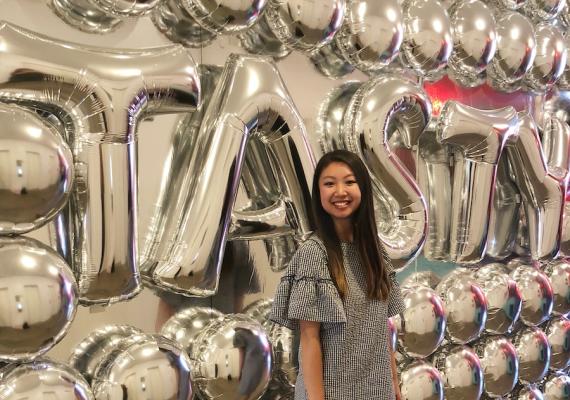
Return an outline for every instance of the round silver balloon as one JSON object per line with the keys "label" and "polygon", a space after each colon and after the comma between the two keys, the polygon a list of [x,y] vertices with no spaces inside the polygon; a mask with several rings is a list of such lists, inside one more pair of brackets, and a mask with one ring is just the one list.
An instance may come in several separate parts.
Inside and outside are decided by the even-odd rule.
{"label": "round silver balloon", "polygon": [[92,383],[93,393],[97,399],[114,400],[144,400],[148,399],[159,400],[191,400],[193,397],[191,375],[191,360],[185,351],[175,342],[160,335],[139,335],[122,341],[97,367]]}
{"label": "round silver balloon", "polygon": [[[283,326],[271,322],[264,326],[273,349],[273,379],[279,383],[282,388],[293,389],[297,379],[297,373],[299,366],[298,354],[300,341],[298,335],[293,331]],[[390,337],[391,342],[395,343],[396,333],[393,332]]]}
{"label": "round silver balloon", "polygon": [[392,318],[398,333],[399,350],[408,356],[415,357],[426,357],[433,353],[443,341],[445,334],[446,320],[444,307],[442,301],[433,289],[427,287],[418,286],[414,287],[406,287],[402,288],[402,293],[405,306],[405,310],[399,315]]}
{"label": "round silver balloon", "polygon": [[435,272],[431,271],[421,271],[410,274],[407,278],[405,278],[402,282],[401,286],[416,286],[416,285],[429,287],[430,288],[435,289],[439,283],[440,283],[441,279]]}
{"label": "round silver balloon", "polygon": [[233,398],[247,400],[257,399],[266,391],[271,375],[272,356],[270,342],[263,328],[255,321],[248,316],[238,315],[226,315],[222,318],[214,320],[205,327],[196,338],[192,348],[191,357],[194,361],[193,380],[201,398],[206,400],[222,398]]}
{"label": "round silver balloon", "polygon": [[264,18],[271,31],[279,41],[289,48],[308,53],[312,53],[332,41],[334,36],[340,29],[345,16],[346,8],[345,0],[321,0],[316,2],[311,0],[270,0]]}
{"label": "round silver balloon", "polygon": [[448,10],[451,21],[453,44],[453,52],[448,61],[449,74],[452,79],[467,87],[474,87],[484,82],[482,75],[495,54],[497,46],[497,37],[495,20],[491,9],[480,0],[455,1]]}
{"label": "round silver balloon", "polygon": [[390,347],[390,348],[393,352],[398,351],[398,326],[401,322],[395,320],[397,319],[399,315],[398,315],[388,318],[388,343]]}
{"label": "round silver balloon", "polygon": [[480,268],[475,272],[474,276],[484,293],[487,300],[487,321],[485,327],[485,332],[493,334],[506,334],[512,330],[519,318],[522,306],[522,296],[516,285],[515,281],[510,278],[502,264],[492,263],[484,266]]}
{"label": "round silver balloon", "polygon": [[76,346],[71,355],[68,362],[70,366],[79,371],[84,376],[87,381],[91,383],[97,366],[123,341],[137,335],[141,335],[143,332],[137,328],[126,325],[109,325],[94,331]]}
{"label": "round silver balloon", "polygon": [[483,371],[480,360],[473,350],[466,346],[448,345],[437,352],[432,360],[433,365],[438,369],[442,376],[444,384],[445,398],[449,400],[478,400],[483,392]]}
{"label": "round silver balloon", "polygon": [[519,363],[519,380],[525,384],[535,383],[541,380],[547,374],[550,362],[551,351],[547,336],[541,329],[534,327],[527,327],[516,333],[512,340],[517,352]]}
{"label": "round silver balloon", "polygon": [[46,359],[41,359],[30,363],[18,364],[14,364],[2,370],[0,388],[0,400],[52,399],[79,400],[94,400],[95,398],[88,384],[80,373],[65,365]]}
{"label": "round silver balloon", "polygon": [[501,336],[488,336],[475,344],[474,349],[476,353],[480,358],[484,373],[484,391],[491,397],[499,397],[504,396],[513,390],[518,379],[519,364],[516,349],[509,340]]}
{"label": "round silver balloon", "polygon": [[565,260],[557,260],[546,265],[543,272],[548,276],[553,290],[554,301],[553,306],[553,314],[558,315],[566,315],[570,310],[570,264]]}
{"label": "round silver balloon", "polygon": [[570,377],[565,373],[559,372],[557,373],[553,373],[548,376],[542,384],[541,388],[543,393],[546,400],[566,400],[570,398]]}
{"label": "round silver balloon", "polygon": [[67,201],[72,187],[74,173],[72,153],[57,129],[46,123],[33,112],[15,105],[0,104],[0,161],[3,165],[0,169],[0,234],[21,234],[38,228],[49,221],[60,211]]}
{"label": "round silver balloon", "polygon": [[498,8],[510,10],[519,10],[524,5],[527,0],[496,0],[495,2],[498,7]]}
{"label": "round silver balloon", "polygon": [[186,350],[188,354],[191,354],[194,341],[197,335],[212,321],[223,317],[222,313],[212,308],[200,307],[189,307],[179,311],[170,317],[164,324],[161,329],[161,335],[176,341]]}
{"label": "round silver balloon", "polygon": [[454,343],[464,344],[472,341],[479,337],[484,328],[487,318],[487,304],[485,296],[481,287],[467,269],[455,269],[457,270],[447,275],[440,283],[437,287],[436,291],[443,301],[447,323],[446,336]]}
{"label": "round silver balloon", "polygon": [[523,12],[531,18],[536,21],[548,21],[552,20],[558,16],[563,10],[566,5],[566,0],[526,0],[523,6]]}
{"label": "round silver balloon", "polygon": [[489,83],[495,88],[504,91],[510,92],[520,88],[521,81],[525,74],[529,71],[533,64],[536,54],[536,38],[533,25],[529,19],[518,12],[501,10],[495,15],[496,19],[497,35],[497,50],[494,57],[487,69],[487,75],[489,79]]}
{"label": "round silver balloon", "polygon": [[268,322],[270,322],[269,317],[273,303],[273,299],[261,299],[252,303],[243,309],[242,313],[250,317],[261,324],[263,327]]}
{"label": "round silver balloon", "polygon": [[511,394],[506,397],[509,400],[543,400],[544,396],[541,390],[535,385],[523,385],[519,384]]}
{"label": "round silver balloon", "polygon": [[541,23],[535,27],[536,41],[536,55],[531,68],[524,78],[524,85],[530,90],[539,93],[549,90],[561,76],[567,63],[567,51],[561,31],[556,27],[548,23]]}
{"label": "round silver balloon", "polygon": [[270,56],[276,59],[280,59],[289,55],[293,51],[277,39],[271,30],[266,19],[262,17],[254,26],[240,34],[238,36],[241,46],[250,53]]}
{"label": "round silver balloon", "polygon": [[355,67],[366,72],[375,72],[391,63],[398,54],[404,37],[403,33],[402,12],[397,0],[376,1],[362,0],[348,1],[346,17],[341,29],[335,38],[335,44],[346,61]]}
{"label": "round silver balloon", "polygon": [[553,306],[553,292],[552,287],[548,278],[545,274],[533,266],[527,265],[520,265],[510,275],[515,281],[522,297],[522,306],[520,318],[525,325],[530,326],[536,326],[547,320],[550,316]]}
{"label": "round silver balloon", "polygon": [[449,16],[442,3],[436,0],[403,0],[402,5],[404,28],[404,39],[401,49],[402,60],[403,64],[412,69],[422,76],[429,80],[436,80],[442,77],[444,69],[453,50],[453,41]]}
{"label": "round silver balloon", "polygon": [[551,356],[550,369],[554,371],[568,368],[570,365],[570,320],[565,317],[561,316],[550,320],[545,329],[551,349]]}
{"label": "round silver balloon", "polygon": [[[560,77],[556,84],[559,89],[563,91],[567,91],[570,90],[570,57],[567,57],[566,64],[564,68],[563,72]],[[570,35],[566,32],[564,35],[564,41],[566,49],[569,50],[570,48]],[[569,26],[570,18],[570,11],[569,13],[570,8],[567,3],[565,7],[565,18],[567,18],[566,26]]]}
{"label": "round silver balloon", "polygon": [[52,249],[33,239],[24,237],[0,238],[0,258],[3,264],[0,270],[0,291],[2,297],[0,307],[0,361],[23,361],[32,359],[46,352],[62,339],[66,333],[75,315],[78,298],[76,282],[72,272],[63,259]]}
{"label": "round silver balloon", "polygon": [[111,31],[118,27],[123,20],[128,17],[136,17],[141,16],[149,12],[158,5],[161,0],[51,0],[51,7],[60,18],[70,25],[80,30],[90,33],[106,33]]}
{"label": "round silver balloon", "polygon": [[441,375],[435,367],[429,363],[422,361],[413,361],[403,367],[400,373],[400,387],[401,395],[403,400],[443,400],[444,396],[443,381]]}

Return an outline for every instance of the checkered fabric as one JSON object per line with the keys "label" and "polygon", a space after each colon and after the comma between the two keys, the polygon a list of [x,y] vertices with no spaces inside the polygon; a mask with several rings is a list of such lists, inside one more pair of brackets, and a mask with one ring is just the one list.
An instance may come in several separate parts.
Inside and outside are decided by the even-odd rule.
{"label": "checkered fabric", "polygon": [[[390,261],[384,252],[383,256],[390,268],[390,276],[392,288],[388,301],[369,300],[366,296],[366,274],[359,257],[357,248],[353,243],[341,242],[348,292],[346,298],[342,301],[328,271],[326,250],[322,241],[314,235],[303,243],[293,257],[280,283],[276,293],[270,319],[275,322],[295,330],[299,328],[298,320],[321,321],[320,333],[323,356],[323,374],[326,400],[349,400],[394,399],[391,375],[387,320],[391,316],[401,313],[405,309],[399,286],[392,271]],[[307,400],[302,370],[300,369],[295,390],[295,400]]]}

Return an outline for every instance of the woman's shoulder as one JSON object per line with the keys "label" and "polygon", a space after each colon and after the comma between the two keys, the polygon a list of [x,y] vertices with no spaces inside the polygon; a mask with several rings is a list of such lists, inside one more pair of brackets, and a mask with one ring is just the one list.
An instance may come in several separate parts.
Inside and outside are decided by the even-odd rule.
{"label": "woman's shoulder", "polygon": [[330,277],[327,264],[328,263],[328,259],[325,245],[319,237],[314,234],[300,244],[290,263],[290,273],[293,273],[297,278],[308,277],[313,277],[321,279],[327,279]]}

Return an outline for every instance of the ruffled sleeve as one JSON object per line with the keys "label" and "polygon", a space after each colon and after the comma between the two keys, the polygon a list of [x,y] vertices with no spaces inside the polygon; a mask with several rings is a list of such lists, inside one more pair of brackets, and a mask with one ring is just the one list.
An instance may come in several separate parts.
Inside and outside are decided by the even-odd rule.
{"label": "ruffled sleeve", "polygon": [[279,284],[273,303],[270,319],[274,322],[292,329],[297,329],[299,320],[315,321],[319,322],[346,323],[346,316],[342,301],[328,271],[326,251],[323,244],[316,239],[310,238],[302,244],[292,258],[288,267]]}
{"label": "ruffled sleeve", "polygon": [[390,295],[388,301],[388,317],[400,314],[405,310],[405,306],[402,295],[400,286],[396,278],[396,274],[393,268],[392,262],[388,255],[382,246],[382,254],[385,264],[388,268],[388,273],[391,285]]}

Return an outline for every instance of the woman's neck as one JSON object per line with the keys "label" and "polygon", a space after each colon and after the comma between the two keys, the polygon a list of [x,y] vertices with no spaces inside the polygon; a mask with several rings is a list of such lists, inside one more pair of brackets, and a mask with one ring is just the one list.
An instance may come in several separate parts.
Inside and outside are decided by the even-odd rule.
{"label": "woman's neck", "polygon": [[340,241],[349,242],[353,242],[354,238],[354,233],[352,221],[349,219],[344,219],[342,220],[334,220],[334,226],[336,234]]}

